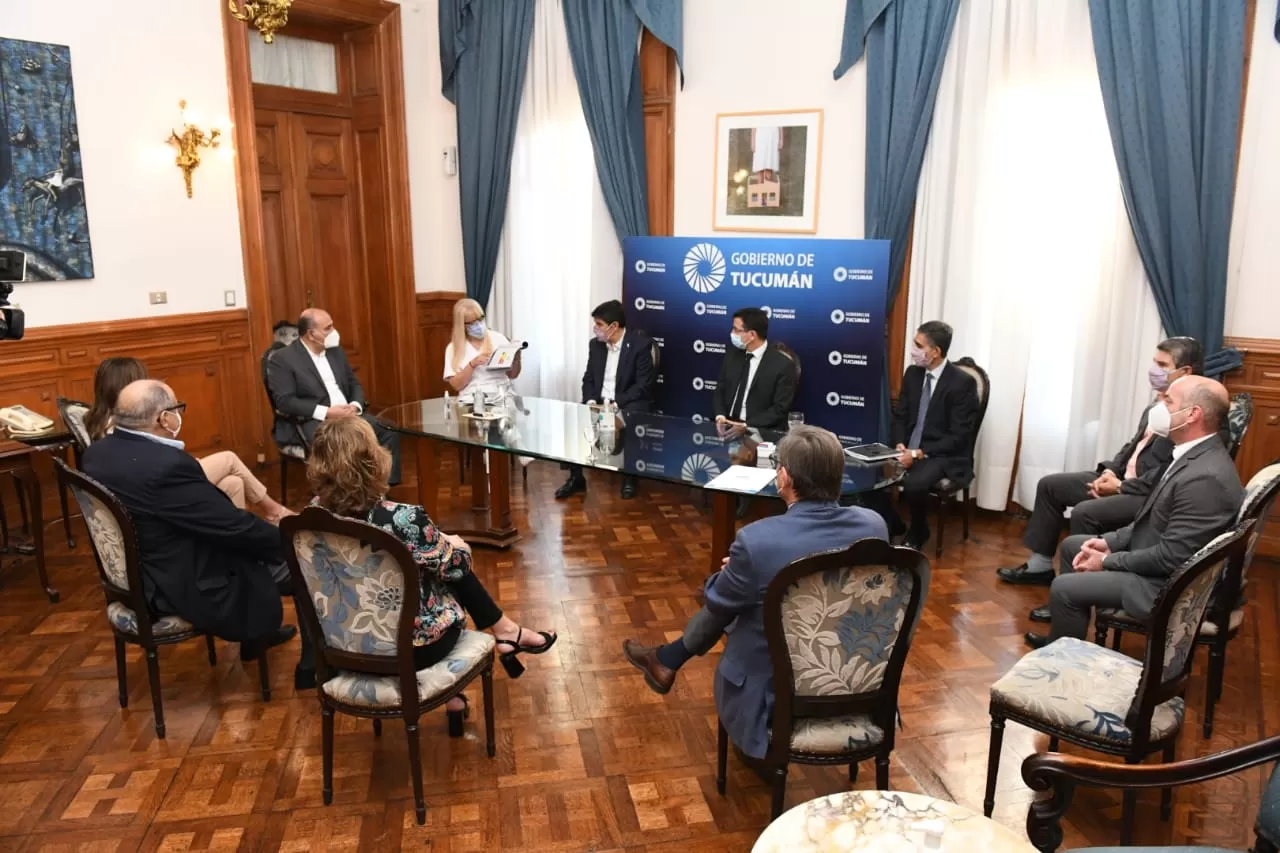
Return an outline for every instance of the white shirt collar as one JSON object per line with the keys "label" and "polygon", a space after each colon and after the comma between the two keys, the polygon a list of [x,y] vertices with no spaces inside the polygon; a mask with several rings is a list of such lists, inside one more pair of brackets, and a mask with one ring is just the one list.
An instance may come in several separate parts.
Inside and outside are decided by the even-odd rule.
{"label": "white shirt collar", "polygon": [[616,353],[620,351],[626,335],[625,329],[623,329],[621,334],[616,342],[606,344],[609,350]]}
{"label": "white shirt collar", "polygon": [[753,352],[747,353],[750,355],[758,362],[760,361],[768,348],[768,341],[766,340],[762,342],[760,347]]}
{"label": "white shirt collar", "polygon": [[1193,448],[1211,438],[1217,438],[1217,434],[1210,434],[1194,440],[1180,444],[1175,445],[1172,452],[1172,461],[1169,467]]}
{"label": "white shirt collar", "polygon": [[945,359],[935,368],[926,370],[927,373],[933,377],[933,386],[936,387],[941,376],[948,363]]}
{"label": "white shirt collar", "polygon": [[116,426],[113,431],[125,433],[145,438],[157,443],[183,450],[185,449],[185,443],[179,440],[155,435],[151,433],[128,429]]}

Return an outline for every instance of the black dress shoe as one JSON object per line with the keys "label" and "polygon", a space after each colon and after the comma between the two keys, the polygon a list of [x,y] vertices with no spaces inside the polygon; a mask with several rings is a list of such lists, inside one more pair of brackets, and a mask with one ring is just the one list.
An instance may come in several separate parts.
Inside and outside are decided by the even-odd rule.
{"label": "black dress shoe", "polygon": [[1045,605],[1034,609],[1030,612],[1029,617],[1032,622],[1047,624],[1051,622],[1051,615],[1049,606]]}
{"label": "black dress shoe", "polygon": [[294,686],[296,691],[314,689],[317,685],[317,674],[315,669],[309,669],[295,668],[294,677]]}
{"label": "black dress shoe", "polygon": [[585,492],[587,487],[585,478],[579,475],[571,475],[567,481],[555,492],[555,499],[566,499],[576,494]]}
{"label": "black dress shoe", "polygon": [[627,500],[634,499],[638,494],[638,482],[635,478],[629,477],[624,477],[621,488],[621,495],[622,499]]}
{"label": "black dress shoe", "polygon": [[240,645],[240,661],[245,662],[255,660],[263,654],[270,648],[287,643],[297,635],[297,628],[292,625],[283,625],[267,636],[244,642]]}
{"label": "black dress shoe", "polygon": [[904,541],[904,545],[909,548],[916,550],[923,550],[931,535],[929,530],[926,527],[923,531],[919,530],[910,530],[906,535]]}
{"label": "black dress shoe", "polygon": [[1052,569],[1035,572],[1029,571],[1026,562],[1015,568],[1001,568],[997,570],[997,574],[1001,581],[1011,584],[1020,585],[1029,585],[1050,586],[1056,574]]}
{"label": "black dress shoe", "polygon": [[1026,645],[1033,649],[1041,649],[1049,643],[1049,638],[1045,635],[1029,632],[1024,635],[1024,641]]}

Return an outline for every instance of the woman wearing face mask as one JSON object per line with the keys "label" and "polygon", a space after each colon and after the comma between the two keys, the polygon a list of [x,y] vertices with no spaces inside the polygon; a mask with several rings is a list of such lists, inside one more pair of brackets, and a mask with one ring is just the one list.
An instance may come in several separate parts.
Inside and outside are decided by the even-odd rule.
{"label": "woman wearing face mask", "polygon": [[[247,504],[256,505],[265,519],[274,524],[291,512],[269,496],[266,488],[233,451],[222,451],[198,460],[207,478],[230,498],[237,508],[245,509]],[[111,413],[115,409],[120,392],[133,381],[148,378],[147,368],[137,358],[107,358],[98,366],[95,377],[95,400],[85,422],[92,441],[97,441],[114,429]],[[177,439],[182,427],[183,409],[177,409],[165,416],[163,425],[173,438]]]}
{"label": "woman wearing face mask", "polygon": [[518,353],[511,368],[505,370],[491,369],[486,366],[495,348],[511,343],[504,335],[487,327],[484,312],[478,302],[468,297],[456,302],[453,311],[452,339],[445,352],[444,378],[452,390],[460,394],[472,389],[494,390],[507,387],[520,374],[522,362]]}

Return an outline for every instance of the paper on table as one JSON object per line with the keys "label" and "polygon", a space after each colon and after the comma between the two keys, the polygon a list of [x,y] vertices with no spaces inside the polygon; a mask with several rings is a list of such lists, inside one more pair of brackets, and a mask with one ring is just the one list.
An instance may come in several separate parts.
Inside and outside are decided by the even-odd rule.
{"label": "paper on table", "polygon": [[773,468],[760,468],[752,466],[733,465],[724,472],[708,482],[705,487],[709,489],[755,494],[767,486],[774,480],[775,472]]}
{"label": "paper on table", "polygon": [[516,356],[524,346],[519,343],[514,344],[504,345],[495,348],[486,366],[490,369],[499,370],[503,370],[511,368],[514,364]]}

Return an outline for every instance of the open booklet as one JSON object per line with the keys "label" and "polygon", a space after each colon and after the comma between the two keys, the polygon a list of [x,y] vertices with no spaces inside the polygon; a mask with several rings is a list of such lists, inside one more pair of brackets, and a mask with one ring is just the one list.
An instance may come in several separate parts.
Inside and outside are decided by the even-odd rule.
{"label": "open booklet", "polygon": [[504,370],[509,369],[514,365],[517,355],[527,344],[520,342],[495,347],[486,367],[495,370]]}

